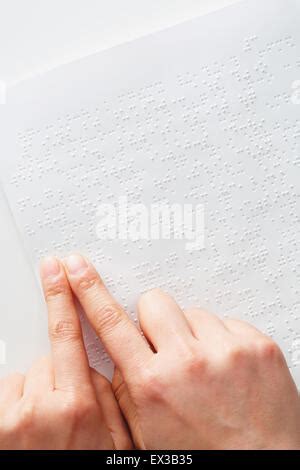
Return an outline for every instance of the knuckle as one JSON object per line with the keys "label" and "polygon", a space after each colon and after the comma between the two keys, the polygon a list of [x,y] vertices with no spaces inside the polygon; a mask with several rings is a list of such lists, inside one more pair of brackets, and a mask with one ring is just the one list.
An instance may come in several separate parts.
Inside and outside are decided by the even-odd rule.
{"label": "knuckle", "polygon": [[51,301],[51,300],[59,297],[68,295],[69,293],[69,289],[67,285],[62,279],[59,279],[52,282],[45,286],[45,297],[46,301]]}
{"label": "knuckle", "polygon": [[63,404],[61,412],[62,416],[67,420],[71,422],[79,422],[83,420],[88,418],[94,414],[95,410],[95,406],[94,402],[90,399],[80,399],[80,397],[75,396],[70,398]]}
{"label": "knuckle", "polygon": [[98,274],[95,272],[88,271],[78,279],[77,284],[77,289],[79,293],[84,294],[97,284],[101,284],[101,281]]}
{"label": "knuckle", "polygon": [[284,361],[284,356],[278,345],[270,338],[267,337],[261,340],[257,340],[251,344],[237,344],[231,345],[230,349],[226,355],[222,359],[223,368],[227,370],[247,370],[248,366],[256,364],[260,361]]}
{"label": "knuckle", "polygon": [[104,333],[109,332],[114,328],[120,323],[124,321],[123,315],[118,305],[113,303],[105,303],[107,304],[100,305],[96,308],[95,315],[95,325],[96,331]]}
{"label": "knuckle", "polygon": [[238,344],[236,345],[232,345],[228,354],[225,358],[225,365],[229,366],[229,368],[233,367],[234,368],[238,366],[244,365],[248,361],[251,356],[251,350],[247,348],[242,344]]}
{"label": "knuckle", "polygon": [[207,362],[206,358],[202,355],[198,354],[193,354],[193,356],[187,361],[186,366],[186,371],[190,377],[197,377],[202,376],[207,370],[208,365]]}
{"label": "knuckle", "polygon": [[57,320],[52,320],[49,324],[49,335],[51,340],[55,342],[56,341],[63,341],[78,340],[80,337],[80,332],[78,328],[74,324],[72,321],[60,319],[55,319]]}
{"label": "knuckle", "polygon": [[276,342],[274,341],[270,338],[266,337],[265,339],[256,345],[256,349],[258,356],[260,359],[273,360],[279,360],[283,358],[283,354]]}
{"label": "knuckle", "polygon": [[73,400],[69,400],[62,405],[61,414],[62,417],[69,422],[74,420],[78,417],[79,411],[79,407],[80,405],[76,400],[72,399]]}
{"label": "knuckle", "polygon": [[139,375],[137,379],[137,389],[138,397],[149,402],[158,402],[165,401],[166,396],[166,392],[167,386],[159,375],[150,370],[143,370]]}

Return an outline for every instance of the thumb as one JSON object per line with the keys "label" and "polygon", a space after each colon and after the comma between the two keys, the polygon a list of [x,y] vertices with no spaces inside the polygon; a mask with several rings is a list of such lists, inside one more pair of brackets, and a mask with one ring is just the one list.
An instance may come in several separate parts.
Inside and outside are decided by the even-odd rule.
{"label": "thumb", "polygon": [[120,407],[129,427],[135,446],[140,449],[145,449],[142,433],[135,404],[131,397],[126,384],[119,370],[115,368],[115,370],[112,382],[112,388]]}
{"label": "thumb", "polygon": [[102,412],[105,423],[114,443],[115,449],[122,450],[128,450],[132,449],[132,443],[128,429],[123,417],[112,389],[111,383],[103,376],[91,368],[91,377],[98,402]]}

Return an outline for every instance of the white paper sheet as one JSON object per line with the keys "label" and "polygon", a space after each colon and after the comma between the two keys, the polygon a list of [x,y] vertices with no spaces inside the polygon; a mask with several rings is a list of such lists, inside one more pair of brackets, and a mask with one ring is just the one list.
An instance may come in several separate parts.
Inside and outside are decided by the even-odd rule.
{"label": "white paper sheet", "polygon": [[[295,0],[250,0],[159,33],[84,59],[22,83],[7,91],[6,105],[1,107],[1,179],[15,220],[33,265],[45,254],[65,255],[73,251],[82,251],[93,260],[112,292],[135,319],[135,302],[140,292],[152,287],[161,287],[175,296],[182,306],[198,305],[222,315],[236,316],[248,320],[275,338],[283,349],[295,379],[300,383],[299,246],[297,203],[299,180],[299,39],[299,2]],[[148,208],[154,203],[201,205],[204,211],[204,247],[199,250],[187,251],[186,240],[153,240],[101,240],[97,234],[100,219],[98,207],[105,203],[117,205],[126,198],[128,205],[141,204]],[[85,338],[92,366],[109,374],[111,364],[94,333],[85,325]]]}

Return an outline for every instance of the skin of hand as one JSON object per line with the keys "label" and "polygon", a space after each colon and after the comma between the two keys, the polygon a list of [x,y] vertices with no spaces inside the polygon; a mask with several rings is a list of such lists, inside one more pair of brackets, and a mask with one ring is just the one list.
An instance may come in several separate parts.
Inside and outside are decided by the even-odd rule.
{"label": "skin of hand", "polygon": [[170,296],[159,290],[154,290],[142,295],[138,305],[139,322],[144,337],[108,291],[93,266],[84,258],[78,255],[71,255],[64,263],[71,288],[116,366],[116,372],[113,384],[116,397],[130,428],[136,448],[148,449],[300,449],[300,406],[299,395],[281,351],[272,340],[245,322],[232,319],[222,319],[197,308],[183,311]]}
{"label": "skin of hand", "polygon": [[109,382],[105,378],[89,367],[83,341],[80,323],[73,301],[73,296],[68,282],[63,264],[54,258],[48,258],[41,265],[41,276],[48,309],[49,327],[49,335],[51,343],[51,357],[43,358],[33,365],[25,377],[20,374],[14,374],[0,381],[0,449],[132,449],[132,443],[125,423]]}

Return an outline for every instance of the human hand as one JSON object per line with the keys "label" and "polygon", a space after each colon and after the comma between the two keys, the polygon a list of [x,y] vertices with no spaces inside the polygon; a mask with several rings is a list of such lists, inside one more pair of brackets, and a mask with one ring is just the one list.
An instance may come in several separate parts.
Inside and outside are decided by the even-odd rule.
{"label": "human hand", "polygon": [[55,259],[46,259],[40,268],[49,316],[49,333],[52,349],[51,358],[43,358],[33,365],[26,375],[16,374],[2,380],[0,384],[0,449],[131,449],[132,445],[128,432],[109,382],[89,366],[83,342],[80,324],[74,305],[72,296],[63,265]]}
{"label": "human hand", "polygon": [[99,276],[91,264],[77,254],[66,260],[67,275],[73,291],[83,307],[90,321],[116,365],[117,371],[114,381],[115,394],[129,425],[136,447],[146,449],[235,449],[300,448],[300,410],[299,395],[280,349],[273,341],[248,324],[237,320],[220,318],[198,309],[191,309],[183,312],[171,297],[157,289],[141,296],[138,308],[140,325],[148,343],[142,336],[123,310],[108,292]]}

